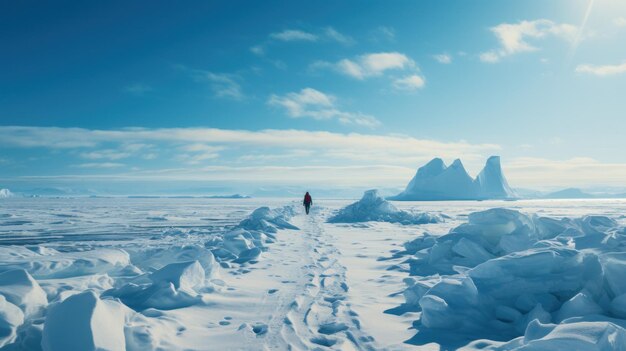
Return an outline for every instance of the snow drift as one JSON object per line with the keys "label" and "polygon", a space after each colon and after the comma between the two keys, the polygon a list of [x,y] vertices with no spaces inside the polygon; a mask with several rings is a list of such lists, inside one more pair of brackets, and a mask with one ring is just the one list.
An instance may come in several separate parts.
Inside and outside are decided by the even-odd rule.
{"label": "snow drift", "polygon": [[[445,343],[456,338],[467,341],[480,339],[481,349],[487,344],[498,350],[537,349],[566,349],[572,345],[588,345],[590,350],[596,350],[590,345],[606,345],[603,349],[622,350],[625,346],[626,328],[626,284],[622,278],[626,271],[626,253],[622,252],[626,247],[626,229],[606,216],[590,216],[574,219],[556,219],[528,215],[508,209],[492,209],[470,214],[468,222],[437,238],[430,236],[405,244],[406,250],[414,255],[409,261],[412,278],[405,279],[408,286],[404,293],[407,305],[422,312],[417,324],[418,333],[413,343],[425,343],[433,341]],[[572,333],[590,327],[585,343],[578,344],[582,336]],[[496,341],[508,341],[498,349]]]}
{"label": "snow drift", "polygon": [[474,180],[470,176],[459,159],[455,160],[448,168],[441,158],[435,158],[419,169],[404,191],[388,199],[395,200],[404,200],[408,201],[427,200],[471,200],[494,199],[510,199],[518,197],[508,184],[501,168],[499,156],[491,156],[482,170]]}
{"label": "snow drift", "polygon": [[408,224],[416,224],[435,223],[441,221],[440,217],[424,213],[413,213],[397,209],[394,205],[387,201],[375,189],[366,191],[360,200],[340,210],[334,215],[328,219],[328,223],[350,223],[374,221]]}

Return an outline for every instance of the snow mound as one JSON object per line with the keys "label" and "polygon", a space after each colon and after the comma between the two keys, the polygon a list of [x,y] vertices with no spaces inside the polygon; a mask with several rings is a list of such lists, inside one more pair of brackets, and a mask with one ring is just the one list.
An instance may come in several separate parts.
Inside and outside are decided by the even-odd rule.
{"label": "snow mound", "polygon": [[126,314],[122,305],[118,302],[110,300],[101,300],[92,290],[71,296],[61,303],[50,308],[47,315],[43,331],[42,346],[44,351],[89,350],[125,350],[125,341],[124,326]]}
{"label": "snow mound", "polygon": [[0,295],[2,295],[11,303],[17,306],[28,316],[35,314],[48,304],[46,293],[34,279],[24,269],[19,269],[0,273]]}
{"label": "snow mound", "polygon": [[[626,253],[621,252],[626,246],[626,231],[610,218],[601,216],[591,216],[575,219],[556,219],[528,215],[508,209],[492,209],[470,214],[467,222],[440,237],[424,236],[405,244],[406,251],[413,254],[409,261],[412,278],[405,279],[408,286],[404,293],[407,305],[422,312],[416,326],[419,331],[413,342],[445,342],[456,337],[463,340],[483,339],[509,342],[506,347],[493,349],[508,350],[572,349],[565,346],[576,344],[581,337],[586,340],[582,345],[603,345],[624,347],[624,340],[626,321],[626,284],[623,277],[626,272]],[[573,331],[582,330],[591,317],[596,322],[585,336],[574,336]]]}
{"label": "snow mound", "polygon": [[246,219],[242,220],[238,226],[240,229],[256,231],[263,231],[269,233],[276,233],[278,229],[299,229],[287,222],[286,216],[292,216],[293,214],[288,215],[286,209],[276,210],[272,210],[268,207],[260,207],[255,210]]}
{"label": "snow mound", "polygon": [[3,189],[5,188],[1,189],[0,190],[0,198],[9,198],[14,196],[14,194],[8,189]]}
{"label": "snow mound", "polygon": [[206,279],[211,279],[219,277],[219,267],[214,256],[211,251],[203,246],[195,244],[189,245],[172,245],[165,247],[159,247],[137,250],[129,250],[130,257],[132,262],[135,266],[147,271],[151,271],[158,270],[171,263],[177,263],[193,261],[198,261],[205,273]]}
{"label": "snow mound", "polygon": [[328,223],[352,223],[372,221],[386,222],[406,224],[420,224],[441,222],[441,220],[438,216],[434,216],[426,213],[413,213],[397,209],[394,205],[387,201],[375,189],[366,191],[360,200],[340,210],[334,215],[328,219]]}
{"label": "snow mound", "polygon": [[409,183],[403,192],[391,198],[392,200],[413,201],[424,200],[428,201],[437,200],[470,200],[493,199],[512,199],[517,197],[514,191],[510,188],[502,170],[499,156],[491,156],[482,170],[475,179],[470,176],[459,159],[455,160],[448,168],[441,158],[435,158],[419,169],[414,177]]}
{"label": "snow mound", "polygon": [[284,206],[286,207],[275,209],[271,209],[267,207],[260,207],[253,211],[248,217],[244,219],[235,227],[217,237],[215,237],[205,243],[205,247],[209,248],[219,263],[231,261],[235,263],[242,264],[257,261],[262,252],[267,250],[267,244],[271,243],[275,241],[275,234],[280,230],[286,229],[293,230],[297,230],[297,227],[289,223],[289,220],[295,213],[293,206]]}
{"label": "snow mound", "polygon": [[125,285],[118,289],[107,290],[102,296],[111,296],[119,298],[123,303],[131,308],[139,311],[149,308],[154,308],[164,310],[176,309],[190,306],[202,302],[202,296],[197,290],[206,286],[205,275],[205,271],[197,260],[188,262],[172,263],[148,275],[140,277],[134,281]]}

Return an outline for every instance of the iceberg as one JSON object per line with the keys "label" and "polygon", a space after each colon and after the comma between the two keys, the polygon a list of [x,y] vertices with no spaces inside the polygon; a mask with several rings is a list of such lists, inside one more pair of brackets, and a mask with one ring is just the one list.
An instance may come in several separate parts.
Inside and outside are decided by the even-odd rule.
{"label": "iceberg", "polygon": [[389,198],[390,200],[411,201],[466,200],[507,199],[513,199],[517,197],[514,191],[510,188],[502,170],[499,156],[491,156],[487,161],[485,166],[475,179],[470,176],[459,159],[455,160],[450,166],[446,166],[442,159],[436,157],[424,166],[419,168],[416,174],[404,191],[397,195]]}
{"label": "iceberg", "polygon": [[15,195],[8,189],[3,189],[5,188],[1,189],[0,190],[0,198],[7,198],[12,197]]}

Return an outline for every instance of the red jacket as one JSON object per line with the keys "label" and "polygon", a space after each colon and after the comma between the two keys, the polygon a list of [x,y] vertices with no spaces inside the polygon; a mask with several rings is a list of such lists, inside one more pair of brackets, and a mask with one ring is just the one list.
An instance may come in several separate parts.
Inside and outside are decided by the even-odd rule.
{"label": "red jacket", "polygon": [[310,195],[309,194],[305,194],[304,201],[304,205],[310,205],[312,203],[312,199]]}

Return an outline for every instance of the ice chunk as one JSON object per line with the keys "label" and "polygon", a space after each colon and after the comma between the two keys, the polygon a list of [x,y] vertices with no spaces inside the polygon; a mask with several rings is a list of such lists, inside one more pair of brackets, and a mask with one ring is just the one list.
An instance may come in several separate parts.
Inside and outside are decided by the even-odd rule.
{"label": "ice chunk", "polygon": [[193,261],[189,262],[172,263],[149,275],[147,283],[140,277],[135,281],[129,283],[119,288],[106,291],[102,296],[111,296],[119,298],[124,304],[133,309],[139,311],[149,308],[154,308],[168,310],[181,308],[201,303],[203,302],[202,296],[198,291],[206,287],[205,273],[198,261]]}
{"label": "ice chunk", "polygon": [[82,293],[71,296],[61,303],[50,308],[47,314],[43,332],[42,345],[44,351],[89,350],[125,350],[125,336],[124,332],[125,310],[118,302],[110,300],[102,300],[92,291],[87,291]]}
{"label": "ice chunk", "polygon": [[375,189],[366,191],[360,200],[343,208],[328,219],[328,223],[352,223],[374,221],[388,222],[406,224],[419,224],[440,222],[442,220],[437,216],[430,215],[426,213],[413,213],[397,209],[394,205],[387,201]]}
{"label": "ice chunk", "polygon": [[18,307],[11,303],[2,295],[0,295],[0,348],[15,341],[17,337],[17,328],[23,324],[24,320],[24,314]]}
{"label": "ice chunk", "polygon": [[618,296],[626,293],[626,279],[624,279],[626,270],[626,253],[609,253],[601,255],[600,258],[604,272],[604,275],[609,288],[613,296]]}
{"label": "ice chunk", "polygon": [[36,313],[48,303],[46,294],[36,281],[23,269],[19,269],[0,273],[0,295],[4,295],[5,299],[20,308],[27,317]]}
{"label": "ice chunk", "polygon": [[609,322],[581,322],[568,324],[550,325],[552,324],[545,325],[536,322],[530,324],[526,331],[526,335],[522,338],[515,339],[499,347],[498,350],[534,351],[545,350],[576,350],[603,351],[607,350],[622,351],[626,350],[626,329]]}
{"label": "ice chunk", "polygon": [[561,307],[557,314],[557,321],[561,321],[572,317],[583,316],[595,314],[600,314],[604,312],[602,308],[590,297],[589,297],[587,293],[582,292],[577,294],[569,300],[564,303]]}
{"label": "ice chunk", "polygon": [[7,198],[12,197],[15,195],[8,189],[3,189],[5,188],[1,189],[0,190],[0,198]]}
{"label": "ice chunk", "polygon": [[156,284],[164,282],[172,283],[176,289],[191,290],[195,287],[203,283],[205,277],[205,273],[198,261],[188,262],[172,263],[153,273],[149,277],[152,282]]}

